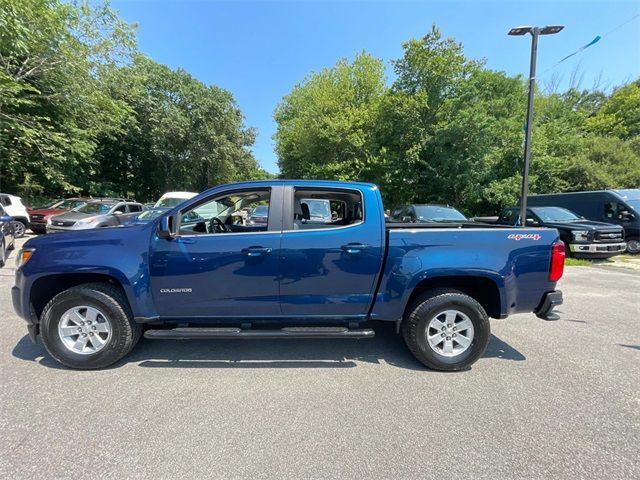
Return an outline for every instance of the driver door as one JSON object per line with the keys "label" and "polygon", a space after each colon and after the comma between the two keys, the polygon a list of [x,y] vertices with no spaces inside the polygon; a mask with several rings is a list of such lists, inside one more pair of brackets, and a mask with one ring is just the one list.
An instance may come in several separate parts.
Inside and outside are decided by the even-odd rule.
{"label": "driver door", "polygon": [[[161,317],[210,319],[215,318],[243,318],[277,316],[280,312],[278,274],[281,234],[282,204],[282,191],[280,186],[235,190],[228,190],[200,200],[196,199],[180,211],[178,218],[180,227],[178,235],[169,239],[155,237],[151,252],[150,270],[153,295],[158,312]],[[269,206],[268,223],[258,226],[247,225],[239,212],[244,208],[265,204]]]}

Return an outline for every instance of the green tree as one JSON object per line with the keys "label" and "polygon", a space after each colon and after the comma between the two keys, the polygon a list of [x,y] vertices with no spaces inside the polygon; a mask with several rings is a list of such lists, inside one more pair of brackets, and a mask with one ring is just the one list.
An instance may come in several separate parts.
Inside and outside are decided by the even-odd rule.
{"label": "green tree", "polygon": [[275,137],[280,169],[284,177],[346,179],[365,179],[376,160],[372,145],[372,136],[379,106],[386,89],[383,63],[364,52],[357,56],[351,64],[345,60],[339,60],[335,67],[310,75],[300,84],[296,85],[291,93],[284,97],[276,109],[274,116],[278,125]]}
{"label": "green tree", "polygon": [[0,0],[0,176],[3,190],[21,189],[27,193],[56,192],[77,192],[86,188],[86,180],[94,174],[97,164],[91,160],[97,136],[106,131],[117,130],[130,112],[127,104],[110,98],[103,82],[103,74],[126,61],[135,45],[132,28],[117,18],[114,12],[105,5],[72,4],[51,0]]}
{"label": "green tree", "polygon": [[134,113],[126,127],[115,133],[109,132],[100,139],[96,156],[101,166],[97,176],[99,182],[93,187],[94,191],[135,196],[146,199],[155,198],[166,190],[175,189],[200,191],[212,185],[241,179],[265,176],[249,149],[255,138],[254,129],[244,127],[244,119],[232,95],[227,91],[215,86],[207,86],[181,69],[173,70],[138,54],[131,65],[120,70],[111,80],[111,95],[127,103]]}

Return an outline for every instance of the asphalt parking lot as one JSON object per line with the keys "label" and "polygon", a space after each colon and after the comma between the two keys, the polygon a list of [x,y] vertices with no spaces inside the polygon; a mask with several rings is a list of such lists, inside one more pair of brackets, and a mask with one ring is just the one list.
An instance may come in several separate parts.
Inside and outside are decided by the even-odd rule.
{"label": "asphalt parking lot", "polygon": [[87,476],[113,478],[640,478],[640,271],[613,267],[568,267],[560,286],[565,296],[560,321],[546,322],[528,314],[492,321],[493,336],[485,356],[467,372],[439,373],[426,370],[414,360],[392,328],[378,328],[375,340],[292,341],[142,341],[132,353],[112,369],[82,373],[61,368],[47,356],[42,346],[30,343],[24,323],[14,314],[10,300],[14,259],[0,270],[1,345],[0,478],[75,478]]}

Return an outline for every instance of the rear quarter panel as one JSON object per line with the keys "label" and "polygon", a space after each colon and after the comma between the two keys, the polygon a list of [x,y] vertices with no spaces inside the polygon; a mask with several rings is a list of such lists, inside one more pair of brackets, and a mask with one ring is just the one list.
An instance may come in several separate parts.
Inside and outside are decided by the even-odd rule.
{"label": "rear quarter panel", "polygon": [[469,229],[445,228],[443,229],[389,230],[388,235],[389,246],[387,259],[371,317],[384,320],[397,320],[401,319],[412,292],[421,281],[431,278],[450,276],[469,276],[482,277],[492,280],[496,285],[500,294],[500,310],[501,316],[519,312],[531,312],[538,306],[544,293],[555,289],[555,283],[548,280],[551,251],[551,246],[559,237],[556,229],[490,228]]}

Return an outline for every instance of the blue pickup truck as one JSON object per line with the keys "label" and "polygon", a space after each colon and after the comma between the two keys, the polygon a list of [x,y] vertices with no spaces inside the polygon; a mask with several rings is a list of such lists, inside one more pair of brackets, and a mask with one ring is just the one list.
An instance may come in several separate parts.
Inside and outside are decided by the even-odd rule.
{"label": "blue pickup truck", "polygon": [[[20,252],[12,296],[15,311],[25,320],[32,340],[39,336],[50,355],[66,366],[81,369],[103,368],[125,357],[143,334],[147,339],[370,338],[378,321],[394,322],[416,359],[435,370],[462,370],[482,356],[490,337],[489,317],[501,319],[518,312],[533,312],[541,318],[554,318],[553,307],[562,302],[562,293],[555,289],[564,267],[564,246],[555,229],[493,226],[468,223],[386,223],[380,192],[375,185],[356,182],[272,180],[231,184],[214,187],[143,224],[65,233],[29,239]],[[243,222],[243,211],[268,206],[268,222]],[[309,203],[315,199],[328,202],[332,216],[311,217]]]}

